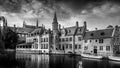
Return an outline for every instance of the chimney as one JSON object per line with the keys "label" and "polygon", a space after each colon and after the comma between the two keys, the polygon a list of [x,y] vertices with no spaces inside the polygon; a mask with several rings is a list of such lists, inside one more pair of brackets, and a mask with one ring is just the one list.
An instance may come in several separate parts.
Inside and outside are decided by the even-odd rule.
{"label": "chimney", "polygon": [[43,23],[42,25],[42,29],[44,27]]}
{"label": "chimney", "polygon": [[16,28],[16,25],[14,23],[14,28]]}
{"label": "chimney", "polygon": [[25,29],[26,24],[25,20],[24,22],[23,20],[23,26]]}
{"label": "chimney", "polygon": [[84,26],[87,27],[86,22],[85,20],[84,22]]}
{"label": "chimney", "polygon": [[14,23],[14,30],[16,33],[16,25]]}
{"label": "chimney", "polygon": [[45,25],[43,26],[44,28],[45,30]]}
{"label": "chimney", "polygon": [[63,28],[64,30],[64,25]]}
{"label": "chimney", "polygon": [[95,30],[98,30],[98,28],[95,28]]}
{"label": "chimney", "polygon": [[78,27],[78,21],[76,21],[76,27]]}
{"label": "chimney", "polygon": [[59,29],[61,29],[61,24],[59,24]]}

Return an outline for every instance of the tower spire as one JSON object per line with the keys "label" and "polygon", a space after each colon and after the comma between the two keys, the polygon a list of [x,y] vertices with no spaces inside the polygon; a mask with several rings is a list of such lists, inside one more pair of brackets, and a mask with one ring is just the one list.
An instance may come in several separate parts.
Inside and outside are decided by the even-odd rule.
{"label": "tower spire", "polygon": [[57,16],[55,11],[54,16],[53,23],[58,23],[57,20]]}
{"label": "tower spire", "polygon": [[55,11],[53,20],[52,25],[52,29],[54,30],[58,30],[58,24],[56,12]]}

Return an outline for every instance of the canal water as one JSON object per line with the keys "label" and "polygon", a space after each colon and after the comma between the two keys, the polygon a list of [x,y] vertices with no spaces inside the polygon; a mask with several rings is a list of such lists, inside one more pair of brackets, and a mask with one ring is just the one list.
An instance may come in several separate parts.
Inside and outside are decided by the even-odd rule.
{"label": "canal water", "polygon": [[41,54],[43,55],[33,54],[12,54],[5,57],[6,56],[0,56],[0,68],[120,68],[120,62],[113,61],[103,60],[90,59],[86,58],[82,58],[79,56],[62,55],[45,55]]}

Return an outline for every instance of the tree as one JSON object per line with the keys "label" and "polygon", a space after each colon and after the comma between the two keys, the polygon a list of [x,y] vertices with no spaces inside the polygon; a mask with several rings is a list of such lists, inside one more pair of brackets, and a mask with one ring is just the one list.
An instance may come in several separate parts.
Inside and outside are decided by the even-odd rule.
{"label": "tree", "polygon": [[8,49],[6,48],[15,49],[18,41],[18,37],[17,33],[13,31],[9,28],[8,27],[4,33],[4,36],[5,48]]}

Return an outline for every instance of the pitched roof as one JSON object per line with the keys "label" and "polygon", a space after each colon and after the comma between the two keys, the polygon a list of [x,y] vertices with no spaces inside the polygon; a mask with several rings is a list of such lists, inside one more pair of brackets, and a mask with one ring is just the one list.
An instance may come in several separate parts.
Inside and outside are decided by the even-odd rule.
{"label": "pitched roof", "polygon": [[26,46],[30,46],[34,43],[32,42],[28,42],[30,43],[24,43],[16,45],[18,46],[22,46],[22,45]]}
{"label": "pitched roof", "polygon": [[103,30],[90,31],[86,32],[84,38],[85,39],[93,39],[104,38],[108,38],[112,37],[113,29],[101,29]]}
{"label": "pitched roof", "polygon": [[42,28],[38,28],[34,30],[30,33],[42,33]]}
{"label": "pitched roof", "polygon": [[72,26],[74,27],[70,27],[64,28],[66,32],[66,35],[70,36],[68,35],[74,35],[77,28],[76,26]]}
{"label": "pitched roof", "polygon": [[35,28],[33,29],[37,28],[41,28],[41,26],[36,27],[38,26],[29,25],[25,25],[25,28]]}
{"label": "pitched roof", "polygon": [[30,28],[26,28],[18,27],[16,29],[17,33],[30,33],[35,29]]}
{"label": "pitched roof", "polygon": [[64,34],[68,36],[73,35],[79,35],[83,34],[84,30],[84,27],[83,26],[79,27],[74,26],[70,27],[64,28],[60,30],[60,33],[62,34],[66,33]]}

